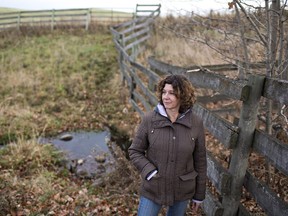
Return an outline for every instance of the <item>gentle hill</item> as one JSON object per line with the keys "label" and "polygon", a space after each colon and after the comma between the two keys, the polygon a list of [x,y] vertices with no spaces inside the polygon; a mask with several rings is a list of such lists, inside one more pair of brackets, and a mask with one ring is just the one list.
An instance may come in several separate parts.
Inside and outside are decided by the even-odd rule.
{"label": "gentle hill", "polygon": [[12,8],[0,7],[0,13],[11,12],[15,12],[20,10],[21,9]]}

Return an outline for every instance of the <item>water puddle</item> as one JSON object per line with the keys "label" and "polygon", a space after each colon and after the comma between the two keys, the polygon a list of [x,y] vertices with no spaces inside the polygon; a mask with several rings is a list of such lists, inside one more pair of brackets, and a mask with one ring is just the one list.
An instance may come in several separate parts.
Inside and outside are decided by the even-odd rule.
{"label": "water puddle", "polygon": [[107,130],[102,132],[72,132],[59,134],[56,138],[40,138],[39,141],[41,143],[50,143],[60,150],[66,153],[68,162],[67,165],[71,172],[75,173],[77,176],[85,178],[97,178],[109,173],[115,170],[116,162],[111,152],[111,148],[109,146],[111,135]]}

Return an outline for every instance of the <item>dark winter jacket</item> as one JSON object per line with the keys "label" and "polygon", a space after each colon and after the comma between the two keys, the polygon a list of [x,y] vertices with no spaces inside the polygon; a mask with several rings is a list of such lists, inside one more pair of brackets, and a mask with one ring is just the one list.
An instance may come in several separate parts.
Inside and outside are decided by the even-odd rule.
{"label": "dark winter jacket", "polygon": [[[175,201],[182,201],[192,199],[201,201],[205,198],[206,180],[206,174],[207,164],[206,159],[205,136],[202,120],[198,117],[190,110],[183,114],[173,123],[164,115],[159,113],[159,109],[155,109],[144,116],[139,126],[134,139],[128,151],[131,160],[141,174],[142,182],[140,190],[140,194],[145,197],[150,199],[159,204],[166,205],[173,205]],[[157,169],[158,173],[148,181],[146,178],[148,174]]]}

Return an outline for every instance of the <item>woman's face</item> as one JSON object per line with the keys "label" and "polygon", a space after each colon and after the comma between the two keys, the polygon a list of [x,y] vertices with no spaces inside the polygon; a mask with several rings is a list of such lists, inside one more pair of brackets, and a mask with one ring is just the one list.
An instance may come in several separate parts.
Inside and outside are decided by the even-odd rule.
{"label": "woman's face", "polygon": [[173,86],[170,84],[165,84],[165,85],[162,91],[162,98],[163,104],[166,110],[167,109],[175,109],[179,111],[180,105],[180,99],[176,97],[175,92],[174,94]]}

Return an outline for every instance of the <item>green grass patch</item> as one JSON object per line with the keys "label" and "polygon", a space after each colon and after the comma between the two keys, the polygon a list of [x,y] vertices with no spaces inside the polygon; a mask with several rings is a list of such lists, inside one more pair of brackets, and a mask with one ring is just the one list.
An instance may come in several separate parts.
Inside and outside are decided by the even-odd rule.
{"label": "green grass patch", "polygon": [[133,118],[132,108],[126,101],[127,89],[121,86],[118,70],[117,53],[110,34],[103,26],[104,31],[93,34],[80,29],[68,32],[62,31],[56,31],[45,34],[39,32],[22,34],[13,32],[6,36],[2,34],[0,42],[0,78],[2,82],[0,86],[0,143],[8,145],[0,150],[0,212],[7,216],[19,213],[26,215],[52,214],[61,215],[74,211],[92,213],[98,206],[102,206],[103,197],[110,195],[106,190],[97,188],[89,181],[84,184],[79,180],[75,179],[66,168],[60,168],[59,165],[65,162],[62,155],[50,145],[40,145],[36,141],[39,136],[44,137],[56,135],[64,131],[96,131],[103,130],[107,127],[113,128],[118,127],[131,128],[137,119]]}
{"label": "green grass patch", "polygon": [[[9,44],[1,48],[0,63],[0,77],[3,83],[0,87],[0,111],[5,114],[1,123],[0,134],[6,135],[2,139],[7,140],[7,131],[11,131],[14,134],[23,134],[30,135],[34,130],[38,134],[52,130],[57,131],[63,128],[98,128],[101,122],[96,120],[98,116],[104,117],[111,112],[118,112],[114,109],[124,108],[117,99],[117,92],[110,88],[111,84],[118,70],[117,55],[110,34],[90,34],[84,31],[72,35],[62,32],[39,36],[27,36],[20,38],[16,44]],[[11,40],[7,37],[7,41]],[[88,117],[83,118],[83,115]]]}

